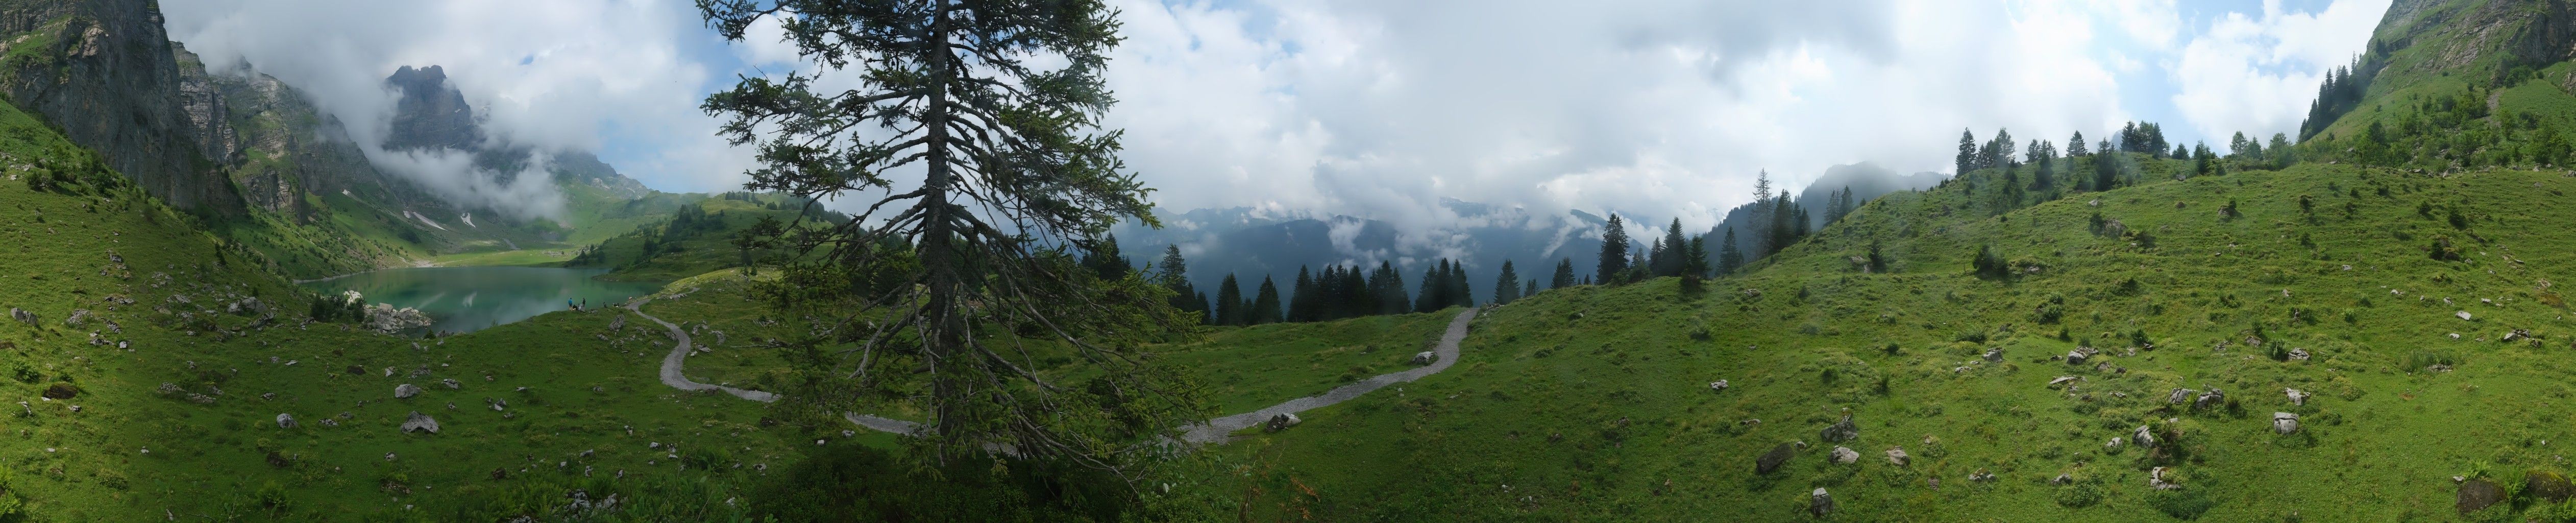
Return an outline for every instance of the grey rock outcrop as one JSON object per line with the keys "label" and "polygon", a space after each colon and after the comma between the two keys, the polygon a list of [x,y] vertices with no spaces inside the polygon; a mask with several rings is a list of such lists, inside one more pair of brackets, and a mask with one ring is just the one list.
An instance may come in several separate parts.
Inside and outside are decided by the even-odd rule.
{"label": "grey rock outcrop", "polygon": [[2145,425],[2141,425],[2131,434],[2131,442],[2137,446],[2143,448],[2153,448],[2157,444],[2157,440],[2154,436],[2149,426]]}
{"label": "grey rock outcrop", "polygon": [[1423,351],[1416,354],[1412,359],[1412,363],[1416,365],[1428,365],[1436,362],[1438,355],[1431,351]]}
{"label": "grey rock outcrop", "polygon": [[2295,405],[2302,406],[2312,395],[2294,388],[2285,388],[2284,391],[2289,400]]}
{"label": "grey rock outcrop", "polygon": [[401,384],[396,387],[394,393],[398,399],[408,399],[419,394],[424,390],[411,384]]}
{"label": "grey rock outcrop", "polygon": [[1282,413],[1273,416],[1263,424],[1265,432],[1278,432],[1296,426],[1303,421],[1293,413]]}
{"label": "grey rock outcrop", "polygon": [[1891,464],[1902,467],[1910,464],[1910,455],[1900,446],[1896,446],[1885,452],[1886,458]]}
{"label": "grey rock outcrop", "polygon": [[299,425],[294,417],[286,413],[280,413],[275,417],[275,421],[278,427],[283,428],[295,428]]}
{"label": "grey rock outcrop", "polygon": [[1777,470],[1787,462],[1796,452],[1790,443],[1782,443],[1777,445],[1769,451],[1757,458],[1757,474],[1768,474]]}
{"label": "grey rock outcrop", "polygon": [[2285,435],[2297,431],[2299,427],[2296,414],[2287,412],[2275,412],[2272,417],[2274,430],[2278,433]]}
{"label": "grey rock outcrop", "polygon": [[2225,399],[2223,391],[2214,388],[2209,391],[2198,396],[2193,403],[2193,408],[2197,410],[2207,409],[2217,407],[2224,403]]}
{"label": "grey rock outcrop", "polygon": [[440,430],[439,424],[431,417],[417,411],[413,411],[409,415],[407,420],[399,426],[403,433],[411,433],[417,431],[423,431],[434,434]]}
{"label": "grey rock outcrop", "polygon": [[1846,447],[1836,446],[1831,451],[1831,462],[1835,464],[1849,464],[1856,463],[1860,456],[1857,452]]}
{"label": "grey rock outcrop", "polygon": [[1809,509],[1812,515],[1819,517],[1830,515],[1834,510],[1834,502],[1825,488],[1818,487],[1811,494],[1811,503]]}
{"label": "grey rock outcrop", "polygon": [[1845,414],[1840,421],[1820,431],[1819,438],[1828,443],[1849,441],[1857,438],[1859,429],[1850,414]]}

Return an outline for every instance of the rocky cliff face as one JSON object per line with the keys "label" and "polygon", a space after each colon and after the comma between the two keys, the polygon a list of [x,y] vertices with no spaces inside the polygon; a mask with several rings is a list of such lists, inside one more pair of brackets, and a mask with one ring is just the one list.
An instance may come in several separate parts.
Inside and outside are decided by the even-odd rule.
{"label": "rocky cliff face", "polygon": [[7,35],[5,60],[0,60],[0,90],[13,103],[47,119],[77,143],[102,152],[111,165],[155,195],[178,207],[220,214],[233,214],[242,211],[241,199],[223,177],[211,174],[194,134],[179,73],[157,4],[149,0],[83,0],[63,2],[19,2],[0,7],[0,35]]}
{"label": "rocky cliff face", "polygon": [[478,150],[483,139],[471,108],[458,90],[448,84],[442,68],[436,64],[422,68],[402,67],[387,79],[386,83],[401,93],[390,133],[386,139],[385,148],[397,150],[444,148],[462,150]]}

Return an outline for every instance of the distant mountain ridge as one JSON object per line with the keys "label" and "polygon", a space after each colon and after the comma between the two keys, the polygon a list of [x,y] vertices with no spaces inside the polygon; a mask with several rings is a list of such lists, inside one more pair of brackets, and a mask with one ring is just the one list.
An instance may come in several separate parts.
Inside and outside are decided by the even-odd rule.
{"label": "distant mountain ridge", "polygon": [[[1243,207],[1179,211],[1157,210],[1164,229],[1148,229],[1131,222],[1114,228],[1123,254],[1139,265],[1159,260],[1166,246],[1181,245],[1193,285],[1211,290],[1229,273],[1249,288],[1266,275],[1284,286],[1293,282],[1300,266],[1316,271],[1329,264],[1376,266],[1381,261],[1393,263],[1411,283],[1440,258],[1465,261],[1476,298],[1489,299],[1502,263],[1509,259],[1521,280],[1548,281],[1559,261],[1570,261],[1578,279],[1596,273],[1606,215],[1578,210],[1549,214],[1441,197],[1438,205],[1458,218],[1453,222],[1410,233],[1390,222],[1346,215],[1319,216],[1297,211],[1275,211]],[[1850,188],[1860,202],[1891,192],[1929,189],[1949,177],[1940,173],[1901,174],[1866,162],[1832,167],[1797,195],[1798,201],[1823,203],[1828,192]],[[1652,242],[1652,231],[1667,225],[1671,217],[1621,214],[1639,250]],[[1706,246],[1715,254],[1724,228],[1745,223],[1749,209],[1740,205],[1718,224],[1691,233],[1710,235]]]}

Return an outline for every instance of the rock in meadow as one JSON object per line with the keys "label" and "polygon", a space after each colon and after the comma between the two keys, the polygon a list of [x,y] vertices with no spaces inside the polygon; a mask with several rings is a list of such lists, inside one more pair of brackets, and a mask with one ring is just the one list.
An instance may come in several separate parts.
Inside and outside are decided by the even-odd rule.
{"label": "rock in meadow", "polygon": [[1793,456],[1795,451],[1789,443],[1781,443],[1757,459],[1757,474],[1768,474],[1779,469]]}
{"label": "rock in meadow", "polygon": [[2460,513],[2465,514],[2484,509],[2503,500],[2504,493],[2501,488],[2485,479],[2471,479],[2460,483],[2456,498],[2455,507]]}
{"label": "rock in meadow", "polygon": [[296,428],[298,425],[297,421],[290,414],[284,413],[280,413],[275,417],[275,421],[279,428]]}
{"label": "rock in meadow", "polygon": [[2194,402],[2194,409],[2208,409],[2221,405],[2225,399],[2223,393],[2220,389],[2213,388],[2209,391],[2200,395]]}
{"label": "rock in meadow", "polygon": [[2272,417],[2274,430],[2278,433],[2286,435],[2298,430],[2297,414],[2285,412],[2275,412]]}
{"label": "rock in meadow", "polygon": [[2563,502],[2571,498],[2576,498],[2576,484],[2572,484],[2567,477],[2556,472],[2541,470],[2534,470],[2526,473],[2524,495],[2552,503]]}
{"label": "rock in meadow", "polygon": [[1896,446],[1885,452],[1886,458],[1891,464],[1902,467],[1910,464],[1910,457],[1901,446]]}
{"label": "rock in meadow", "polygon": [[1275,415],[1268,419],[1264,426],[1266,432],[1278,432],[1294,426],[1303,421],[1292,413],[1282,413]]}
{"label": "rock in meadow", "polygon": [[2195,391],[2185,388],[2176,388],[2169,394],[2169,404],[2182,404],[2189,401]]}
{"label": "rock in meadow", "polygon": [[1437,359],[1436,353],[1431,351],[1424,351],[1416,354],[1412,360],[1412,363],[1418,365],[1428,365],[1434,363]]}
{"label": "rock in meadow", "polygon": [[405,422],[401,424],[400,430],[405,433],[411,433],[417,431],[425,431],[433,434],[439,432],[440,426],[432,417],[413,410]]}
{"label": "rock in meadow", "polygon": [[1834,511],[1834,502],[1825,488],[1819,487],[1814,490],[1811,495],[1810,511],[1812,515],[1819,517],[1827,516]]}
{"label": "rock in meadow", "polygon": [[419,394],[424,390],[411,384],[402,384],[397,386],[394,392],[395,396],[399,399],[408,399]]}
{"label": "rock in meadow", "polygon": [[2303,406],[2305,402],[2311,395],[2308,393],[2292,388],[2285,388],[2284,390],[2287,397],[2294,405]]}
{"label": "rock in meadow", "polygon": [[1820,431],[1820,439],[1830,443],[1848,441],[1856,439],[1859,433],[1859,429],[1850,414],[1845,414],[1840,421]]}
{"label": "rock in meadow", "polygon": [[1728,381],[1723,379],[1710,383],[1711,391],[1722,392],[1730,386]]}
{"label": "rock in meadow", "polygon": [[1860,456],[1857,452],[1846,447],[1836,446],[1831,451],[1831,462],[1835,464],[1849,464],[1856,463]]}
{"label": "rock in meadow", "polygon": [[2156,441],[2148,425],[2140,425],[2133,433],[2131,437],[2132,443],[2142,448],[2152,448],[2156,445]]}

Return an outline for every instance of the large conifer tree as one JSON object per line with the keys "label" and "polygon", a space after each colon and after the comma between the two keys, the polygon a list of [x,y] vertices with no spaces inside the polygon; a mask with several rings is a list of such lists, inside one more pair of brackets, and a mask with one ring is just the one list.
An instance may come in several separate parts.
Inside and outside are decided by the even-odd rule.
{"label": "large conifer tree", "polygon": [[1507,304],[1519,298],[1521,291],[1519,284],[1520,280],[1517,275],[1512,261],[1507,258],[1502,265],[1498,274],[1492,302],[1496,304]]}
{"label": "large conifer tree", "polygon": [[[1144,363],[1137,346],[1180,322],[1155,288],[1135,279],[1102,280],[1067,247],[1097,249],[1111,225],[1130,218],[1157,228],[1144,187],[1119,161],[1119,132],[1101,130],[1100,121],[1114,101],[1102,77],[1119,26],[1113,10],[1098,0],[1043,2],[956,0],[702,0],[696,3],[709,25],[727,40],[743,40],[758,22],[773,22],[801,58],[845,74],[850,84],[817,85],[813,73],[749,76],[704,100],[703,110],[726,120],[717,132],[736,145],[753,145],[758,163],[745,189],[784,193],[805,201],[842,198],[865,210],[841,223],[819,220],[782,247],[819,254],[793,263],[761,291],[776,307],[814,315],[831,325],[787,342],[807,354],[816,375],[840,377],[788,395],[808,415],[836,415],[865,397],[908,397],[928,418],[925,456],[941,461],[1003,447],[1020,456],[1125,472],[1142,455],[1168,453],[1172,446],[1145,444],[1209,413],[1179,374]],[[997,327],[1055,339],[1080,362],[1097,368],[1095,387],[1066,387],[1030,368],[1037,348],[1017,336],[989,334]]]}
{"label": "large conifer tree", "polygon": [[1562,258],[1556,268],[1551,278],[1549,289],[1569,287],[1576,284],[1576,275],[1569,258]]}
{"label": "large conifer tree", "polygon": [[1265,276],[1250,307],[1246,324],[1253,325],[1282,322],[1284,316],[1279,295],[1279,290],[1271,278]]}

